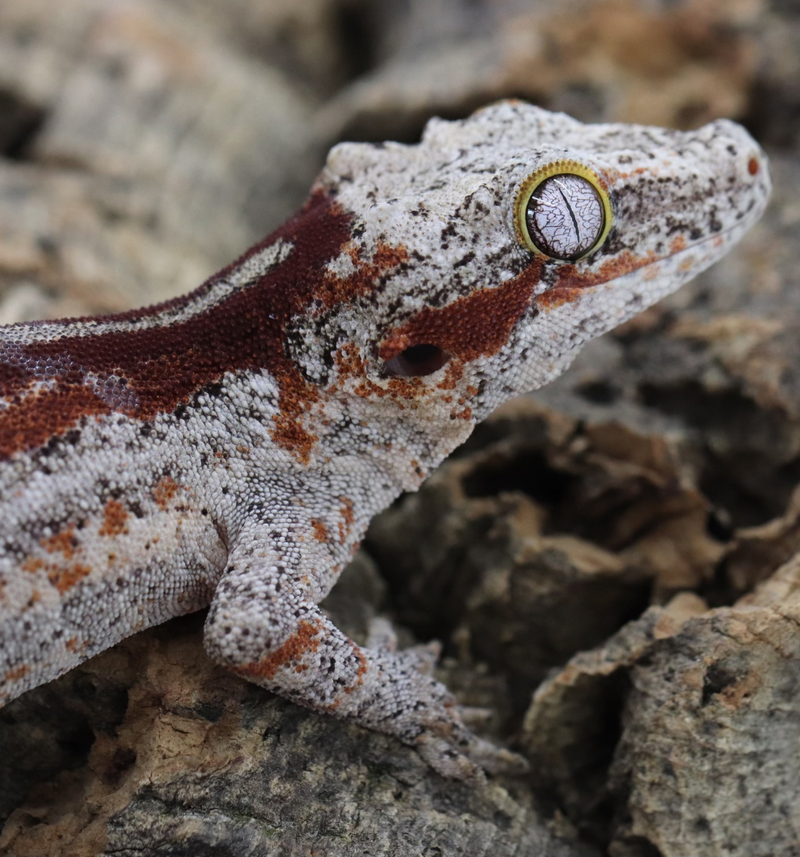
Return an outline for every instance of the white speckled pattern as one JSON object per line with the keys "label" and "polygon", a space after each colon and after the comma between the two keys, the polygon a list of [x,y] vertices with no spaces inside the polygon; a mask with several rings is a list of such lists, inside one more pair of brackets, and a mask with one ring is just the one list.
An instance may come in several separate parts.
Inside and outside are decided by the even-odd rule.
{"label": "white speckled pattern", "polygon": [[[187,297],[148,309],[98,319],[18,325],[0,330],[0,701],[8,701],[142,628],[211,604],[205,632],[208,653],[241,675],[299,703],[394,735],[415,746],[437,771],[468,780],[514,759],[469,734],[448,691],[428,674],[430,650],[395,651],[386,632],[364,649],[346,638],[317,608],[358,545],[370,519],[404,490],[413,490],[501,401],[544,384],[564,370],[583,344],[663,297],[723,255],[762,213],[770,188],[766,157],[742,128],[724,120],[687,133],[625,125],[589,125],[518,102],[501,102],[459,122],[431,121],[417,146],[345,144],[334,148],[305,208],[263,242]],[[610,199],[614,225],[601,247],[576,263],[549,259],[522,246],[515,231],[515,199],[526,177],[556,160],[574,163],[599,176]]]}

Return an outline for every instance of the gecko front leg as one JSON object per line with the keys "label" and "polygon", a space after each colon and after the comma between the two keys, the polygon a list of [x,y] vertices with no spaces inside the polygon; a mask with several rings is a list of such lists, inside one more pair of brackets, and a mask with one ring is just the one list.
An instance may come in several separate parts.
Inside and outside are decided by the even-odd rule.
{"label": "gecko front leg", "polygon": [[462,722],[455,698],[430,674],[433,656],[429,645],[396,652],[391,635],[384,633],[372,638],[377,647],[360,647],[332,624],[315,603],[333,585],[335,574],[328,572],[328,580],[321,580],[317,570],[333,567],[330,559],[297,549],[289,554],[276,550],[268,535],[269,524],[264,526],[265,532],[251,531],[241,536],[230,554],[228,565],[218,585],[205,628],[205,645],[210,656],[242,677],[310,709],[334,715],[394,736],[413,746],[432,767],[446,777],[479,782],[483,777],[482,769],[492,771],[520,769],[520,758],[473,735]]}

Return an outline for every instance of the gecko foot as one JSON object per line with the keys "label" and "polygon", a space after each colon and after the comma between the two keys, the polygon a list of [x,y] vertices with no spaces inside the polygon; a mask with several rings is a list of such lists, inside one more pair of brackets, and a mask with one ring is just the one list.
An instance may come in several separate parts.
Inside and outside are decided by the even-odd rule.
{"label": "gecko foot", "polygon": [[396,633],[390,621],[383,617],[376,617],[370,620],[366,645],[368,649],[386,653],[392,653],[395,657],[424,675],[432,675],[435,667],[441,655],[442,649],[441,643],[437,641],[411,646],[400,651],[397,649],[398,642]]}
{"label": "gecko foot", "polygon": [[[370,647],[361,647],[344,635],[317,606],[285,590],[282,600],[253,597],[252,576],[264,588],[262,577],[256,577],[243,562],[219,583],[206,623],[205,644],[210,656],[247,679],[303,705],[394,736],[419,750],[421,756],[437,771],[447,777],[482,783],[485,772],[522,771],[525,765],[515,755],[474,736],[466,726],[455,697],[432,674],[441,649],[438,642],[399,650],[392,626],[385,619],[372,622],[369,635]],[[247,636],[238,629],[249,629]]]}
{"label": "gecko foot", "polygon": [[460,707],[446,688],[432,677],[441,652],[441,644],[436,641],[397,651],[397,638],[390,622],[380,617],[370,623],[368,645],[394,663],[396,669],[406,673],[410,667],[419,678],[411,682],[416,687],[418,724],[423,730],[413,739],[413,744],[422,758],[436,771],[447,778],[478,784],[485,782],[485,773],[518,775],[529,771],[528,762],[521,756],[474,735],[468,727],[484,724],[491,718],[491,711],[484,708]]}
{"label": "gecko foot", "polygon": [[486,782],[485,773],[495,774],[520,775],[530,770],[529,762],[520,755],[473,735],[469,736],[464,746],[456,747],[446,739],[430,733],[424,733],[417,738],[415,746],[422,759],[444,777],[460,780],[475,785],[480,785]]}

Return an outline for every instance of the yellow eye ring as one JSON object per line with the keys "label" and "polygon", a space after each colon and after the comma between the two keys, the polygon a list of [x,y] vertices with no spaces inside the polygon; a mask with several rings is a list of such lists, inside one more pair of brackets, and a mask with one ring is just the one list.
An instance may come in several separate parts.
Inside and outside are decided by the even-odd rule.
{"label": "yellow eye ring", "polygon": [[613,214],[607,185],[594,171],[576,161],[566,159],[553,162],[537,170],[525,179],[516,196],[514,214],[515,229],[519,242],[528,249],[542,256],[572,262],[581,260],[594,252],[604,243],[613,225]]}

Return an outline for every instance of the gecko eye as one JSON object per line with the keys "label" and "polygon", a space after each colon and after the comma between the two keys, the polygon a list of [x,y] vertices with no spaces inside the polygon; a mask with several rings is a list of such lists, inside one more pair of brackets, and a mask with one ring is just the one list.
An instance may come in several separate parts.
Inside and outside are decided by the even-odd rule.
{"label": "gecko eye", "polygon": [[386,370],[389,375],[400,377],[414,377],[430,375],[445,365],[450,358],[449,354],[440,347],[429,344],[418,344],[407,348],[386,362]]}
{"label": "gecko eye", "polygon": [[551,258],[568,261],[576,261],[583,258],[601,246],[609,233],[612,223],[612,212],[607,189],[604,182],[592,171],[574,161],[557,161],[538,170],[526,179],[517,195],[515,225],[520,242],[529,249]]}

